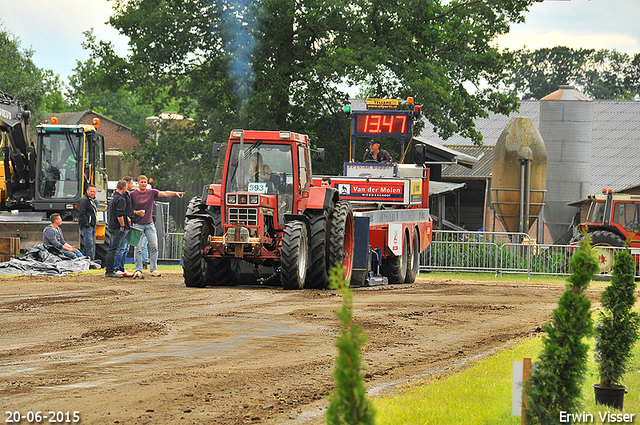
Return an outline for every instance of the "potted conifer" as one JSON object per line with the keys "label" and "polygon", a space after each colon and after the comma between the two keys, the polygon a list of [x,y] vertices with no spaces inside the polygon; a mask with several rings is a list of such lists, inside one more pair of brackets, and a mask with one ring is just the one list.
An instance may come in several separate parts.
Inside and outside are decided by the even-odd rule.
{"label": "potted conifer", "polygon": [[594,385],[596,403],[605,405],[622,410],[626,388],[621,383],[622,378],[627,369],[632,347],[638,339],[638,332],[640,324],[639,315],[632,310],[635,302],[634,292],[636,288],[635,277],[636,264],[629,250],[629,240],[625,249],[616,254],[613,265],[611,282],[605,289],[601,296],[602,311],[599,316],[599,322],[596,328],[596,352],[599,359],[599,371],[600,383]]}

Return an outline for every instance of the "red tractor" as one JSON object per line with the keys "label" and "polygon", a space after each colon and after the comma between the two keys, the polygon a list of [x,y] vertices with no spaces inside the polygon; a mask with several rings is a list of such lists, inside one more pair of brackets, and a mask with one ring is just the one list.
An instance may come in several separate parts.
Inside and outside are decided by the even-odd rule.
{"label": "red tractor", "polygon": [[[349,202],[341,201],[335,188],[312,187],[311,164],[311,150],[308,136],[287,131],[261,131],[233,130],[227,144],[214,147],[214,156],[220,157],[215,183],[205,187],[202,197],[194,197],[188,206],[183,249],[183,273],[186,286],[228,285],[237,283],[242,264],[246,262],[254,264],[256,275],[262,275],[262,266],[279,269],[282,286],[286,289],[325,288],[329,285],[328,268],[339,262],[345,266],[345,279],[350,280],[352,270],[354,243],[353,211]],[[318,156],[323,157],[323,149],[318,149]]]}
{"label": "red tractor", "polygon": [[640,251],[640,195],[615,194],[611,191],[603,190],[602,195],[590,195],[591,205],[585,222],[579,225],[577,236],[581,235],[586,226],[594,248],[598,253],[600,261],[600,274],[610,274],[613,263],[613,259],[616,250],[610,247],[625,247],[625,241],[631,237],[630,248],[637,262]]}

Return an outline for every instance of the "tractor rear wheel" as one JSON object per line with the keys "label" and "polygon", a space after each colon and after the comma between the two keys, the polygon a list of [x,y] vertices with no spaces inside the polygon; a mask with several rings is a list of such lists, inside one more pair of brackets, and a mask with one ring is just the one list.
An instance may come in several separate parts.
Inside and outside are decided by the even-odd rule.
{"label": "tractor rear wheel", "polygon": [[309,245],[307,227],[303,222],[297,221],[286,223],[283,234],[281,254],[281,282],[284,289],[289,290],[303,289],[306,277],[308,263]]}
{"label": "tractor rear wheel", "polygon": [[335,207],[332,219],[330,236],[329,241],[329,247],[328,268],[335,267],[336,263],[343,265],[344,269],[343,277],[346,284],[350,284],[353,268],[355,238],[354,233],[354,220],[352,206],[348,201],[338,201]]}
{"label": "tractor rear wheel", "polygon": [[420,258],[420,253],[419,236],[416,228],[415,230],[414,228],[413,235],[411,251],[409,255],[407,263],[408,263],[406,276],[404,282],[407,283],[413,283],[415,280],[419,272]]}
{"label": "tractor rear wheel", "polygon": [[599,260],[599,269],[598,274],[611,274],[615,253],[619,250],[611,249],[613,247],[624,247],[624,242],[621,237],[611,232],[600,230],[592,232],[589,235],[592,241],[592,246]]}
{"label": "tractor rear wheel", "polygon": [[309,260],[310,262],[306,277],[305,288],[318,289],[324,289],[329,286],[328,269],[329,264],[328,259],[328,237],[330,232],[328,228],[329,220],[326,211],[309,213],[310,228],[311,230],[310,239]]}
{"label": "tractor rear wheel", "polygon": [[407,274],[409,251],[409,244],[407,235],[403,235],[404,240],[403,243],[403,251],[401,255],[383,259],[381,266],[381,274],[387,277],[390,284],[404,283]]}
{"label": "tractor rear wheel", "polygon": [[204,218],[197,218],[193,219],[187,219],[183,239],[183,253],[182,257],[184,282],[187,287],[198,287],[202,288],[206,286],[209,275],[207,260],[203,257],[204,250],[208,242],[208,236],[214,232],[212,227]]}

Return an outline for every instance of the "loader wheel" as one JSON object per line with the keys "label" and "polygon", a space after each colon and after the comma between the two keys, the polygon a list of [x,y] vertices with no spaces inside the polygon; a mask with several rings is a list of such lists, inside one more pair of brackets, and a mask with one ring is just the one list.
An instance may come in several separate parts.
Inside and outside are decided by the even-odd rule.
{"label": "loader wheel", "polygon": [[404,283],[407,274],[409,251],[409,244],[407,235],[404,233],[403,250],[402,255],[383,259],[381,266],[381,274],[387,277],[390,284]]}
{"label": "loader wheel", "polygon": [[205,220],[200,217],[195,219],[187,219],[183,239],[183,253],[182,257],[184,282],[187,287],[198,287],[202,288],[206,286],[209,277],[208,264],[202,254],[204,249],[208,243],[208,238],[213,232],[212,226]]}
{"label": "loader wheel", "polygon": [[281,254],[281,280],[283,288],[287,290],[293,290],[302,289],[305,282],[308,263],[309,245],[306,225],[299,221],[286,223],[283,234]]}
{"label": "loader wheel", "polygon": [[611,232],[601,230],[597,230],[589,234],[592,241],[592,246],[599,260],[599,269],[598,274],[611,274],[615,253],[619,250],[611,249],[611,247],[624,247],[624,241],[617,235]]}
{"label": "loader wheel", "polygon": [[337,201],[332,218],[331,232],[329,240],[329,268],[333,267],[338,263],[343,265],[344,269],[344,280],[349,286],[353,270],[354,248],[354,222],[352,206],[348,201]]}
{"label": "loader wheel", "polygon": [[418,232],[414,228],[413,235],[412,248],[407,261],[407,271],[404,282],[407,283],[413,283],[415,280],[419,272],[420,258],[420,254],[419,249],[420,249]]}
{"label": "loader wheel", "polygon": [[310,233],[309,265],[306,278],[305,288],[318,289],[325,289],[329,286],[328,269],[328,237],[330,233],[328,229],[329,221],[327,216],[327,212],[317,212],[309,215],[311,234]]}

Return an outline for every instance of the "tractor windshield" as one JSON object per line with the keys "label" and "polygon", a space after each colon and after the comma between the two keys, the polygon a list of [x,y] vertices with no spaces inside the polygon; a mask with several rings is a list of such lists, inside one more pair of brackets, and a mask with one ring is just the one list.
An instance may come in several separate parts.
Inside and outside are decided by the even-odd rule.
{"label": "tractor windshield", "polygon": [[80,192],[80,171],[78,166],[81,162],[82,156],[80,150],[79,135],[68,132],[62,133],[47,133],[41,135],[41,150],[40,167],[39,171],[40,175],[38,190],[42,198],[76,198]]}
{"label": "tractor windshield", "polygon": [[241,152],[240,143],[231,145],[230,161],[227,172],[225,192],[244,191],[263,194],[271,194],[278,195],[278,210],[279,214],[291,212],[293,196],[294,175],[293,170],[292,149],[290,144],[269,144],[258,141],[251,145],[245,143],[244,152]]}
{"label": "tractor windshield", "polygon": [[593,202],[590,207],[589,212],[587,218],[587,223],[603,223],[604,218],[605,206],[605,202]]}

